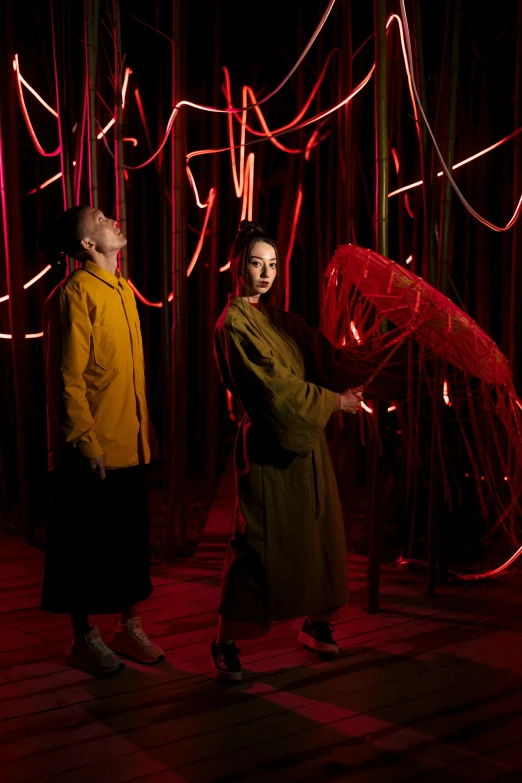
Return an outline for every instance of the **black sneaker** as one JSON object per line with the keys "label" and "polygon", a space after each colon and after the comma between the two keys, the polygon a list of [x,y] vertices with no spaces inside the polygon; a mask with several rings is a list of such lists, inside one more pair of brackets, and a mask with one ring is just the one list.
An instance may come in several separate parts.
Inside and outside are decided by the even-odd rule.
{"label": "black sneaker", "polygon": [[338,655],[339,649],[333,637],[334,626],[330,623],[325,621],[311,621],[305,619],[301,630],[298,636],[298,640],[306,647],[317,652]]}
{"label": "black sneaker", "polygon": [[238,656],[241,652],[234,643],[217,643],[215,639],[211,646],[211,657],[213,669],[218,679],[225,680],[242,680],[242,675],[241,664]]}

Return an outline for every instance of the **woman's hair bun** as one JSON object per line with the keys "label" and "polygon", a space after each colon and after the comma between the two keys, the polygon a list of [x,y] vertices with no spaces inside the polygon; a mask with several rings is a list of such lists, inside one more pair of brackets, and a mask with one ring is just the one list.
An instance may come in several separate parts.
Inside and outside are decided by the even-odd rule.
{"label": "woman's hair bun", "polygon": [[264,230],[258,223],[251,221],[246,220],[242,220],[239,225],[238,231],[238,235],[253,234],[264,234]]}

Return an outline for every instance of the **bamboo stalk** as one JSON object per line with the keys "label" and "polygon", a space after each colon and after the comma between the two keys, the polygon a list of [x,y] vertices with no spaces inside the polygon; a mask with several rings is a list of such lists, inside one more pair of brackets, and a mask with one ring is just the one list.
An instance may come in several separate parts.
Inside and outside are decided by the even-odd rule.
{"label": "bamboo stalk", "polygon": [[85,7],[85,20],[86,64],[88,84],[88,111],[87,115],[88,121],[88,165],[89,187],[89,202],[91,207],[98,208],[99,204],[98,185],[98,164],[96,118],[96,83],[98,56],[99,22],[99,0],[86,0]]}
{"label": "bamboo stalk", "polygon": [[[114,80],[115,84],[114,107],[115,130],[114,134],[115,146],[114,150],[115,156],[116,212],[116,219],[123,234],[127,237],[127,216],[125,190],[123,150],[123,98],[122,94],[123,80],[123,61],[121,33],[120,4],[119,0],[113,0],[114,32]],[[128,245],[124,245],[119,252],[119,264],[122,275],[126,278],[128,274]]]}
{"label": "bamboo stalk", "polygon": [[[172,450],[171,438],[172,424],[172,366],[171,334],[172,324],[172,308],[169,301],[169,296],[172,291],[172,277],[170,243],[170,208],[171,198],[167,187],[166,146],[155,160],[158,176],[158,198],[160,206],[160,236],[161,294],[163,305],[161,312],[161,335],[160,342],[161,358],[159,372],[159,391],[161,410],[161,421],[162,431],[161,436],[163,467],[163,481],[166,504],[168,506]],[[160,49],[156,46],[156,66],[158,73],[157,94],[158,98],[157,121],[157,145],[161,144],[165,124],[163,100],[161,98],[166,92],[164,76],[161,60]],[[160,29],[160,12],[161,0],[156,0],[155,13],[155,29]],[[142,119],[151,155],[153,148],[144,113]]]}
{"label": "bamboo stalk", "polygon": [[[71,171],[69,133],[71,125],[64,83],[67,77],[69,70],[65,62],[64,51],[65,40],[64,29],[69,27],[63,17],[58,15],[52,0],[50,0],[50,5],[54,74],[56,94],[56,110],[58,114],[58,127],[60,147],[60,157],[63,205],[64,210],[74,205]],[[69,273],[74,270],[76,263],[74,259],[68,258],[68,265]],[[59,10],[63,13],[69,9],[59,4]]]}
{"label": "bamboo stalk", "polygon": [[[206,310],[206,350],[208,373],[208,380],[205,399],[206,442],[204,451],[207,500],[211,500],[214,496],[217,480],[217,471],[219,418],[215,413],[219,408],[220,387],[218,374],[213,357],[213,345],[214,331],[218,316],[219,268],[219,241],[220,223],[219,214],[221,193],[220,180],[220,156],[215,154],[212,158],[211,173],[211,186],[215,188],[218,195],[214,205],[210,223],[210,249],[208,275],[208,300]],[[221,0],[214,3],[215,23],[214,71],[213,102],[216,107],[221,99],[220,45]],[[220,132],[221,122],[219,117],[215,115],[212,119],[211,146],[215,149],[220,148]]]}
{"label": "bamboo stalk", "polygon": [[[446,162],[450,171],[454,163],[456,114],[457,106],[458,70],[461,15],[461,0],[454,0],[452,24],[452,38],[450,58],[450,80],[447,106],[448,110],[445,145],[446,149]],[[443,293],[447,293],[448,283],[448,269],[450,248],[451,226],[451,218],[453,189],[448,179],[444,177],[442,192],[440,224],[440,235],[438,273],[438,287]]]}
{"label": "bamboo stalk", "polygon": [[[434,364],[435,376],[431,441],[429,506],[428,513],[428,595],[434,596],[441,563],[441,549],[440,544],[443,527],[441,523],[444,513],[443,506],[442,487],[438,476],[441,466],[438,444],[438,431],[443,416],[442,401],[442,389],[444,373],[444,365],[436,360]],[[454,0],[451,26],[450,73],[448,102],[446,102],[447,116],[445,153],[447,165],[451,169],[454,162],[455,133],[457,98],[459,49],[461,13],[461,0]],[[437,281],[439,289],[444,293],[447,289],[449,255],[450,249],[452,198],[453,194],[451,183],[445,177],[442,189],[441,202],[439,252]]]}
{"label": "bamboo stalk", "polygon": [[[375,158],[376,172],[375,193],[376,197],[374,226],[376,247],[378,252],[384,256],[388,255],[388,134],[387,107],[387,55],[386,32],[386,0],[374,0],[375,58],[376,65],[375,80]],[[380,403],[374,405],[374,418],[375,434],[372,441],[369,522],[368,586],[367,607],[369,612],[377,612],[379,608],[380,568],[382,554],[383,516],[382,477],[382,466],[379,457],[379,439],[377,434],[384,407]],[[387,329],[385,324],[380,327]]]}
{"label": "bamboo stalk", "polygon": [[[187,367],[186,342],[186,272],[185,249],[185,221],[183,191],[184,177],[184,164],[183,113],[179,114],[175,122],[171,138],[172,238],[171,254],[172,268],[172,335],[171,339],[172,361],[172,379],[171,383],[172,409],[170,440],[168,446],[171,450],[169,490],[170,494],[167,511],[167,533],[165,547],[166,558],[184,552],[187,542],[187,506],[186,485],[187,477],[186,454],[186,419],[187,397],[186,371]],[[172,107],[181,99],[183,90],[182,57],[183,34],[180,0],[173,0]]]}

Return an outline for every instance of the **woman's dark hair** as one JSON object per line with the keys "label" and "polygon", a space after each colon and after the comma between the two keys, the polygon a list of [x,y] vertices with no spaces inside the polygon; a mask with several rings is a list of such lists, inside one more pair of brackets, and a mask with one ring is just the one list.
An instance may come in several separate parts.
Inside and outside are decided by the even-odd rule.
{"label": "woman's dark hair", "polygon": [[44,225],[39,231],[38,240],[39,249],[56,272],[65,272],[66,255],[80,261],[84,259],[84,255],[80,242],[84,238],[83,219],[85,211],[90,207],[82,206],[75,206],[67,210],[50,222]]}
{"label": "woman's dark hair", "polygon": [[[273,247],[275,254],[276,260],[278,260],[278,253],[276,243],[270,236],[266,234],[261,226],[255,222],[244,220],[240,222],[237,235],[232,245],[229,258],[233,284],[233,291],[236,292],[242,281],[246,281],[247,271],[247,265],[253,246],[260,241],[267,243]],[[278,283],[279,277],[278,273],[274,284],[266,295],[261,295],[265,299],[271,301],[278,297],[279,287]]]}

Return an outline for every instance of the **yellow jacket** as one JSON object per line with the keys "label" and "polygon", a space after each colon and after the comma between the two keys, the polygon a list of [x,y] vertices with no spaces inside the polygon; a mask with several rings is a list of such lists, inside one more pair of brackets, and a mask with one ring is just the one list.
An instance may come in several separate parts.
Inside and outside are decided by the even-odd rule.
{"label": "yellow jacket", "polygon": [[107,468],[125,467],[150,462],[149,427],[145,388],[143,347],[138,313],[133,292],[118,270],[113,275],[88,260],[82,269],[77,269],[56,287],[44,304],[44,344],[47,382],[49,470],[59,466],[66,455],[67,444],[77,449],[88,459],[104,455]]}

